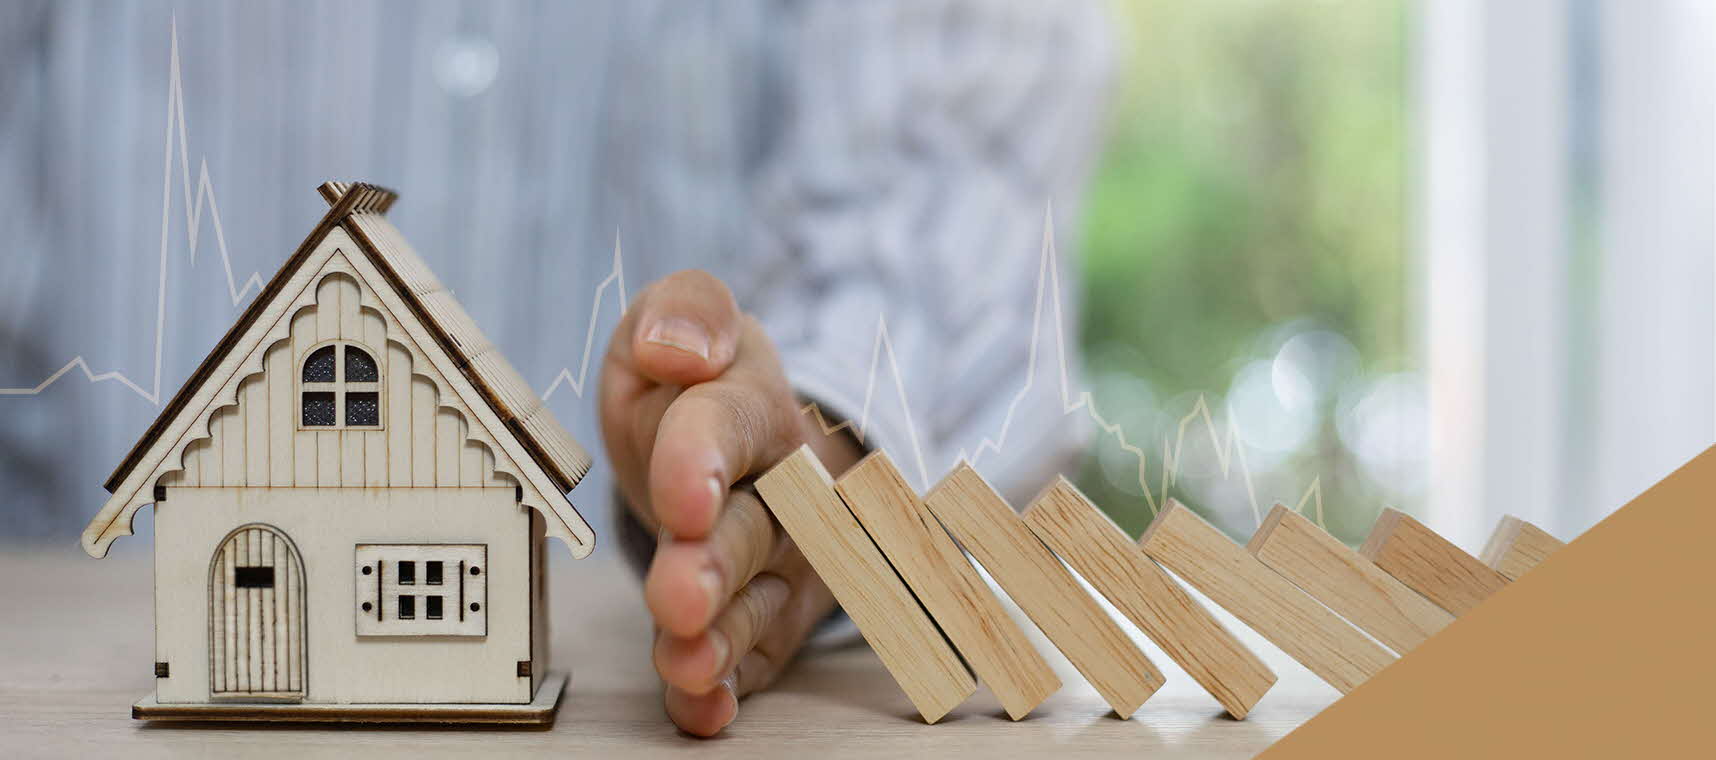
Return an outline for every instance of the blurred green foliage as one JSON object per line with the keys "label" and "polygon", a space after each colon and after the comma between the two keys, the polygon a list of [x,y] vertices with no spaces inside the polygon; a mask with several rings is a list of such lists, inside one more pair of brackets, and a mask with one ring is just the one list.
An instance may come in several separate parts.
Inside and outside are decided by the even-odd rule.
{"label": "blurred green foliage", "polygon": [[[1403,0],[1312,2],[1282,0],[1138,1],[1115,3],[1125,49],[1106,147],[1087,200],[1082,242],[1085,286],[1082,337],[1092,377],[1134,377],[1160,405],[1155,415],[1134,415],[1127,434],[1146,448],[1152,493],[1161,474],[1162,440],[1202,393],[1225,425],[1225,394],[1237,371],[1253,360],[1271,357],[1285,330],[1307,325],[1343,335],[1357,350],[1361,377],[1410,369],[1405,200],[1407,15]],[[1263,510],[1276,499],[1294,505],[1312,478],[1321,475],[1330,528],[1348,540],[1361,537],[1383,502],[1410,497],[1366,476],[1336,432],[1337,403],[1322,401],[1314,434],[1269,473],[1256,473]],[[1139,532],[1152,516],[1132,474],[1130,481],[1097,465],[1097,452],[1115,442],[1098,436],[1080,482],[1128,531]],[[1199,494],[1175,488],[1169,494],[1211,513],[1233,534],[1249,533],[1249,506],[1200,504]],[[1206,461],[1200,471],[1215,479],[1208,435],[1200,429],[1185,451]],[[1097,401],[1105,414],[1128,399],[1105,399],[1098,383]]]}

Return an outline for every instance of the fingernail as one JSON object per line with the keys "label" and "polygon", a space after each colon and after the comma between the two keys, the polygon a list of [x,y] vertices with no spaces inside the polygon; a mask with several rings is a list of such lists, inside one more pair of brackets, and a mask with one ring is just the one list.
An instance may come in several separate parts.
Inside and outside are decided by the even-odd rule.
{"label": "fingernail", "polygon": [[738,697],[736,687],[736,673],[731,673],[721,681],[721,688],[731,697],[730,708],[727,719],[723,723],[721,727],[723,730],[728,726],[736,719],[737,713],[737,705]]}
{"label": "fingernail", "polygon": [[644,338],[647,342],[681,350],[708,360],[710,351],[710,339],[705,329],[700,325],[690,320],[674,317],[659,320],[647,332]]}
{"label": "fingernail", "polygon": [[728,489],[724,482],[720,478],[714,477],[710,477],[706,482],[706,486],[709,493],[712,512],[718,514],[723,505],[724,499]]}
{"label": "fingernail", "polygon": [[730,644],[726,636],[720,631],[711,629],[708,633],[709,642],[715,656],[717,672],[727,667],[727,661],[730,654]]}
{"label": "fingernail", "polygon": [[711,619],[716,611],[721,601],[722,582],[721,575],[714,569],[707,568],[700,571],[697,581],[700,587],[705,593]]}

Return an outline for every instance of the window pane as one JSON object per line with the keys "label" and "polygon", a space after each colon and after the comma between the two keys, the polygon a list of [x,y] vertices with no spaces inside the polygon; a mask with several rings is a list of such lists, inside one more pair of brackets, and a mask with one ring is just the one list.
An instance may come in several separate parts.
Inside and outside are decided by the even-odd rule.
{"label": "window pane", "polygon": [[307,392],[303,394],[302,425],[307,426],[331,426],[335,425],[334,410],[334,394],[330,392]]}
{"label": "window pane", "polygon": [[374,382],[379,380],[378,368],[373,358],[361,349],[348,345],[345,350],[345,380],[349,382]]}
{"label": "window pane", "polygon": [[349,426],[379,426],[379,394],[375,392],[348,392],[346,396],[346,411],[345,424]]}
{"label": "window pane", "polygon": [[425,562],[425,580],[426,584],[435,585],[440,585],[443,581],[443,561],[433,560]]}
{"label": "window pane", "polygon": [[413,595],[402,595],[398,596],[398,617],[401,619],[411,619],[415,618],[415,603],[416,597]]}
{"label": "window pane", "polygon": [[404,585],[415,584],[415,571],[416,563],[413,561],[400,561],[398,564],[398,583]]}
{"label": "window pane", "polygon": [[425,614],[426,619],[437,620],[443,618],[443,596],[437,595],[425,596],[426,605]]}
{"label": "window pane", "polygon": [[302,377],[302,382],[335,382],[335,346],[325,346],[313,352],[306,361],[303,368]]}

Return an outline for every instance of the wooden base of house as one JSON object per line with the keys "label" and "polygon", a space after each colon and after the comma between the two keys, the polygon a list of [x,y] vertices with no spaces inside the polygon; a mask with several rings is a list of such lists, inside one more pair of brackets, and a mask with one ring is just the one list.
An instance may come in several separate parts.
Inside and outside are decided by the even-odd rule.
{"label": "wooden base of house", "polygon": [[546,728],[554,723],[568,677],[566,672],[551,672],[543,681],[534,699],[528,704],[353,704],[263,703],[159,704],[152,693],[132,706],[133,719],[159,721],[426,724],[480,724],[524,726]]}

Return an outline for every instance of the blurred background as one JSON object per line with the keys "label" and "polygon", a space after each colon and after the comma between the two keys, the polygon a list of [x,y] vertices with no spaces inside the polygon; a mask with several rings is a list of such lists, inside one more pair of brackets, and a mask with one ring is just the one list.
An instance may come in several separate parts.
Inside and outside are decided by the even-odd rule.
{"label": "blurred background", "polygon": [[[1572,0],[1367,2],[1137,2],[1113,6],[1129,50],[1109,140],[1085,216],[1086,345],[1093,386],[1126,423],[1174,446],[1180,420],[1201,396],[1233,422],[1262,500],[1298,505],[1313,482],[1320,485],[1330,529],[1356,543],[1385,503],[1413,512],[1468,549],[1478,549],[1501,514],[1515,513],[1565,538],[1577,535],[1716,440],[1713,285],[1716,254],[1716,3]],[[1180,482],[1189,497],[1240,536],[1254,524],[1240,482],[1224,476],[1207,434],[1193,424]],[[1113,506],[1138,493],[1136,473],[1123,451],[1096,443],[1084,481]],[[1150,518],[1135,499],[1117,516],[1136,531]]]}
{"label": "blurred background", "polygon": [[[1666,0],[1135,2],[1100,4],[1101,33],[1113,47],[1111,89],[1088,186],[1053,219],[1062,254],[1076,257],[1084,386],[1145,459],[1097,431],[1078,471],[1081,486],[1136,534],[1167,495],[1186,501],[1241,538],[1275,500],[1319,514],[1337,536],[1359,542],[1384,504],[1408,510],[1474,552],[1502,514],[1516,514],[1570,539],[1716,439],[1716,3]],[[327,177],[375,179],[403,190],[392,217],[539,392],[578,367],[596,285],[611,273],[615,231],[625,236],[630,290],[665,272],[648,251],[691,247],[734,240],[719,205],[633,202],[604,179],[620,165],[641,182],[701,154],[649,151],[667,112],[649,80],[612,90],[613,71],[565,63],[585,54],[621,67],[639,62],[627,43],[668,38],[651,69],[715,103],[763,97],[742,81],[723,80],[708,30],[766,45],[777,4],[279,4],[10,3],[0,10],[0,213],[10,240],[0,258],[0,387],[33,390],[75,356],[136,381],[90,383],[77,367],[37,392],[0,398],[0,537],[70,543],[106,497],[99,483],[240,310],[249,273],[270,274],[324,208],[310,189]],[[173,27],[177,28],[186,162],[162,149]],[[580,441],[596,444],[590,400],[560,385],[552,403]],[[600,534],[607,527],[602,466],[574,495]],[[675,240],[651,226],[666,215],[695,218]],[[157,283],[167,286],[161,347],[153,343]],[[594,314],[599,342],[618,317],[612,299]],[[578,125],[598,112],[606,129],[578,140]]]}

